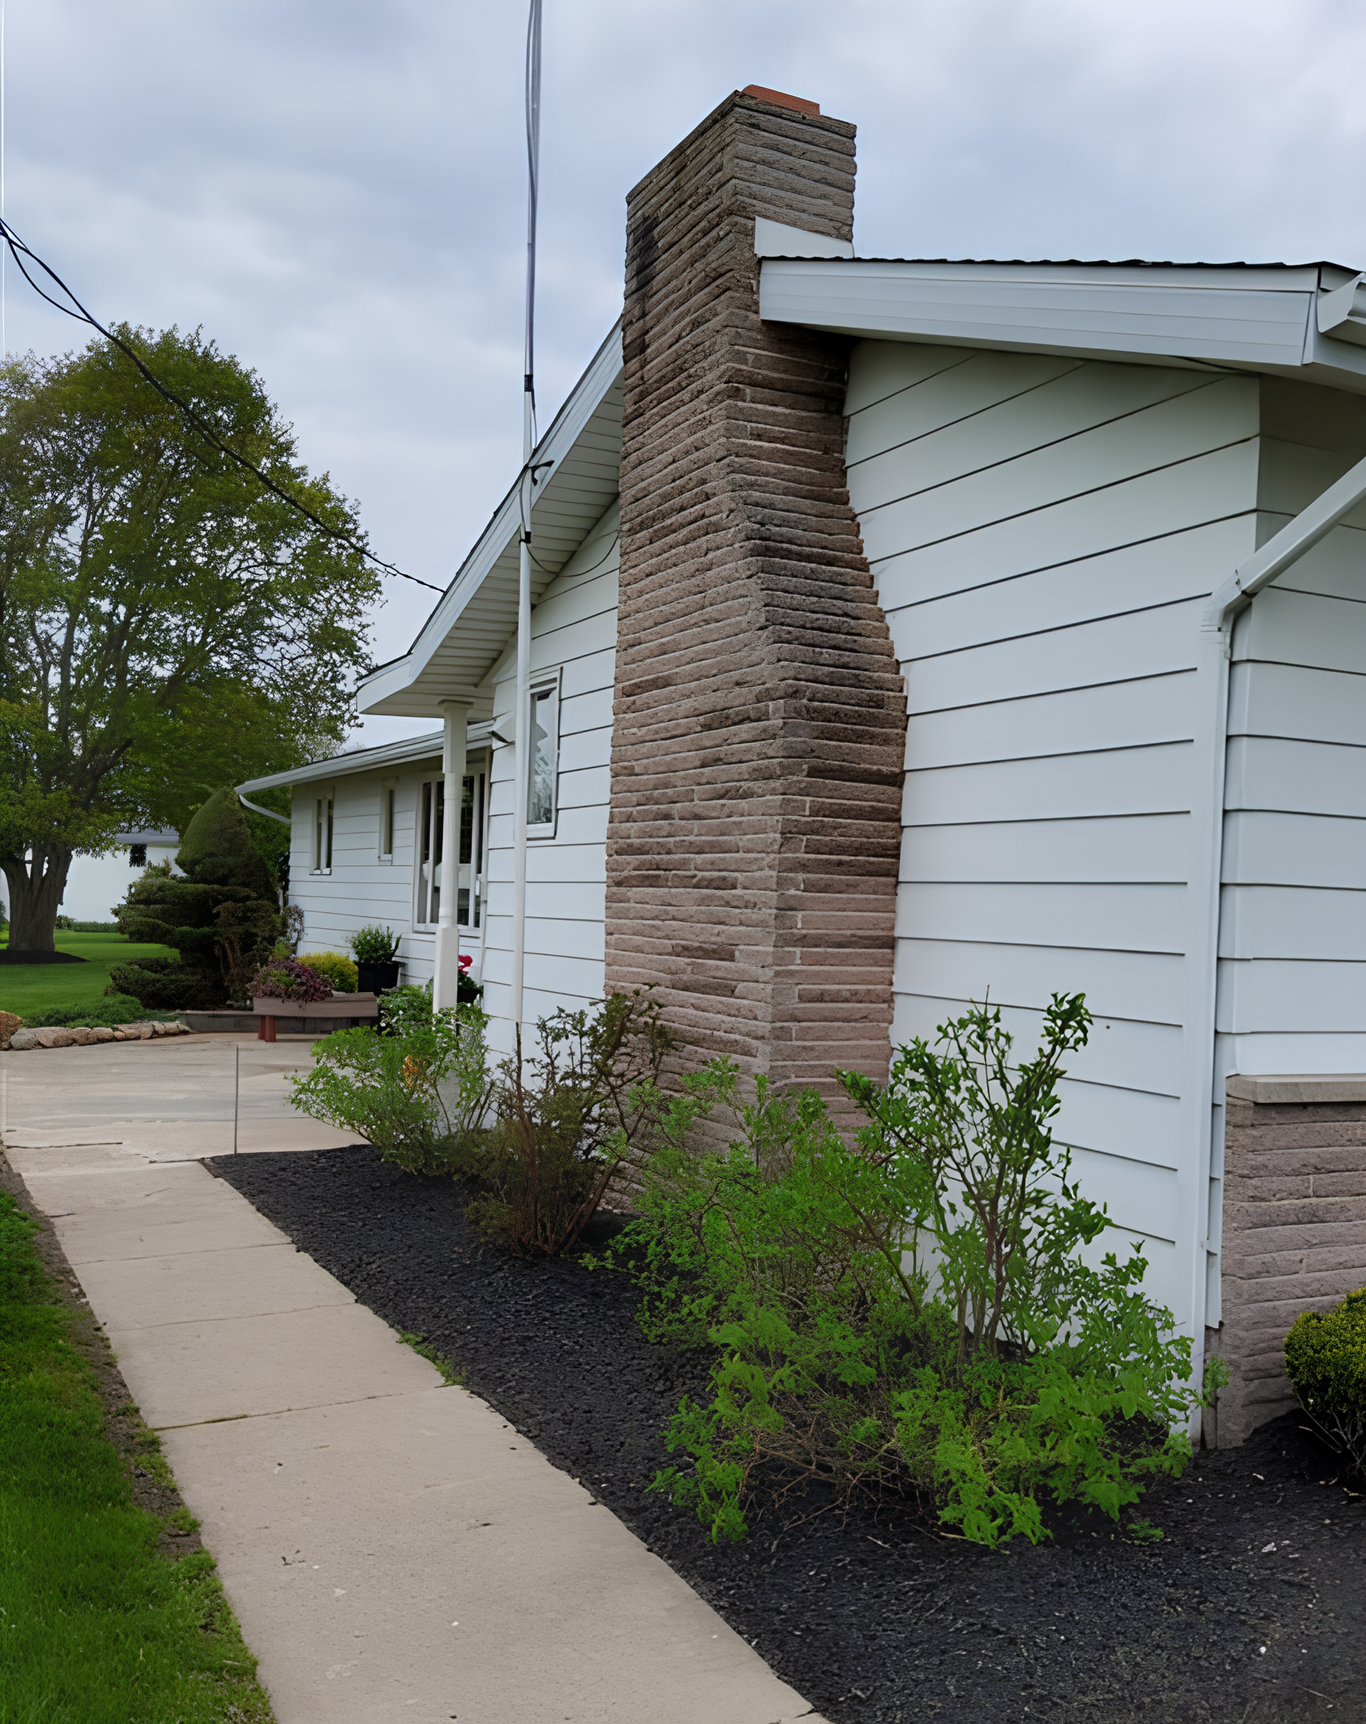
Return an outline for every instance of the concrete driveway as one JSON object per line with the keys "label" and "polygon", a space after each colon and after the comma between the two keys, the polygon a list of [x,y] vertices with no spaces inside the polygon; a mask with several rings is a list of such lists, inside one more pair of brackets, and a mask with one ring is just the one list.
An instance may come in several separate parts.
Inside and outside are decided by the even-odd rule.
{"label": "concrete driveway", "polygon": [[288,1107],[288,1073],[310,1068],[308,1042],[205,1036],[0,1054],[0,1132],[10,1161],[55,1229],[147,1422],[158,1430],[184,1499],[198,1519],[282,1724],[560,1724],[821,1724],[803,1700],[626,1528],[474,1395],[453,1386],[199,1160],[232,1149],[234,1060],[240,1060],[237,1138],[241,1153],[338,1146],[350,1135],[301,1118]]}

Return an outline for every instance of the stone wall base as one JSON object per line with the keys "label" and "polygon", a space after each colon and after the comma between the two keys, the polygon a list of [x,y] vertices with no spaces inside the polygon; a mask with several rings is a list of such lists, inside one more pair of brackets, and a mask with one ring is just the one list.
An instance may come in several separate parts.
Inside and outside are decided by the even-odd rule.
{"label": "stone wall base", "polygon": [[1206,1356],[1222,1357],[1232,1378],[1203,1422],[1206,1443],[1213,1447],[1233,1447],[1260,1425],[1297,1406],[1284,1366],[1283,1341],[1294,1320],[1305,1310],[1326,1310],[1366,1282],[1366,1074],[1340,1074],[1324,1076],[1230,1076],[1227,1081],[1223,1229],[1221,1252],[1223,1322],[1207,1332]]}

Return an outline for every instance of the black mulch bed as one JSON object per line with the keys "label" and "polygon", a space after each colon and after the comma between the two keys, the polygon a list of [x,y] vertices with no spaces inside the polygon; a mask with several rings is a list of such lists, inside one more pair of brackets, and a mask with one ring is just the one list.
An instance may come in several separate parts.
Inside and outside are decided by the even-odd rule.
{"label": "black mulch bed", "polygon": [[409,1176],[356,1148],[323,1152],[217,1158],[209,1164],[394,1328],[418,1332],[466,1373],[466,1382],[573,1477],[580,1478],[834,1724],[883,1724],[931,1718],[954,1724],[1227,1720],[1240,1724],[1320,1717],[1357,1724],[1366,1719],[1366,1501],[1335,1485],[1333,1459],[1291,1414],[1264,1428],[1238,1450],[1199,1453],[1184,1479],[1149,1492],[1140,1511],[1165,1531],[1160,1543],[1131,1543],[1102,1516],[1053,1516],[1054,1541],[995,1553],[937,1536],[901,1503],[857,1500],[845,1511],[809,1496],[751,1517],[752,1536],[738,1547],[712,1548],[696,1519],[643,1488],[666,1458],[657,1432],[682,1395],[702,1386],[701,1361],[645,1342],[633,1322],[634,1296],[626,1279],[566,1262],[524,1264],[480,1241],[463,1215],[464,1192],[449,1181]]}

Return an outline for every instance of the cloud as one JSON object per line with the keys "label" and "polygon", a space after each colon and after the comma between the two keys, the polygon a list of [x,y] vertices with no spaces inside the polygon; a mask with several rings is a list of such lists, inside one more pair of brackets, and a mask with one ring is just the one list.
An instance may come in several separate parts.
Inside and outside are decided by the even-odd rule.
{"label": "cloud", "polygon": [[[359,500],[377,551],[428,580],[445,580],[510,482],[520,457],[521,292],[524,233],[521,110],[522,4],[433,0],[8,0],[7,215],[101,315],[152,325],[200,326],[258,370],[298,434],[303,458]],[[1360,187],[1366,162],[1366,13],[1339,0],[1154,0],[1127,9],[1084,0],[547,0],[538,381],[545,424],[620,308],[624,194],[731,89],[754,81],[804,94],[861,128],[856,241],[863,255],[1366,260]],[[38,305],[9,271],[6,315],[8,346],[58,352],[81,341],[80,331]],[[376,616],[376,656],[402,652],[426,614],[421,589],[398,590]]]}

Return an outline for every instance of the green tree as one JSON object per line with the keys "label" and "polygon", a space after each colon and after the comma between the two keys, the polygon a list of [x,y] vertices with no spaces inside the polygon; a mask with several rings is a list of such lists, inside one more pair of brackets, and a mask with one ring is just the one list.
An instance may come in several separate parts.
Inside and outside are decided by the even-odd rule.
{"label": "green tree", "polygon": [[[379,582],[359,553],[320,531],[202,439],[117,350],[101,339],[77,355],[13,360],[0,367],[0,864],[8,880],[14,948],[51,949],[56,912],[74,853],[99,853],[125,824],[184,827],[191,812],[218,786],[286,768],[336,747],[345,734],[352,674],[366,661],[364,609],[376,596]],[[196,334],[121,329],[119,333],[229,443],[336,529],[363,544],[355,506],[298,462],[294,439],[255,374]]]}
{"label": "green tree", "polygon": [[134,997],[145,1007],[177,1010],[212,1007],[246,998],[249,980],[268,955],[282,929],[270,863],[258,852],[234,790],[226,787],[216,792],[194,815],[184,833],[176,859],[181,875],[173,876],[168,864],[152,865],[133,886],[116,912],[120,930],[134,942],[175,946],[179,959],[148,958],[111,968],[112,989]]}

